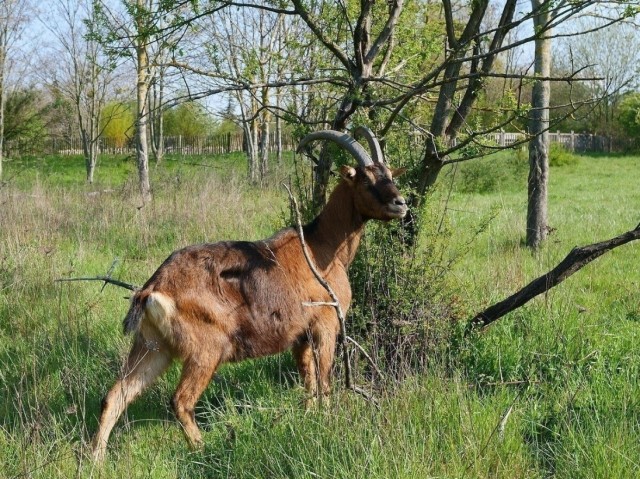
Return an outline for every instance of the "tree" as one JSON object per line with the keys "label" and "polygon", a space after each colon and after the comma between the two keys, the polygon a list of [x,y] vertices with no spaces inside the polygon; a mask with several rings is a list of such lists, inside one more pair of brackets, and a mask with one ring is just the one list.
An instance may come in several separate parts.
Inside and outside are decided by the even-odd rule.
{"label": "tree", "polygon": [[3,0],[0,4],[0,178],[2,178],[3,164],[5,117],[5,111],[8,97],[10,93],[9,74],[14,67],[16,58],[14,56],[17,51],[17,43],[24,31],[28,23],[29,19],[28,13],[31,6],[29,0]]}
{"label": "tree", "polygon": [[211,118],[200,104],[196,102],[190,102],[188,103],[183,103],[173,108],[167,110],[163,113],[166,134],[172,136],[197,137],[201,137],[210,134],[213,128],[213,123]]}
{"label": "tree", "polygon": [[[230,94],[238,108],[236,112],[232,106],[227,112],[227,117],[234,116],[243,129],[248,159],[248,178],[253,183],[261,183],[267,175],[271,125],[274,115],[272,110],[275,106],[276,132],[281,135],[279,120],[282,110],[282,97],[279,89],[269,83],[283,81],[285,69],[293,66],[293,59],[298,53],[290,39],[292,30],[296,28],[290,18],[286,19],[284,14],[272,12],[262,9],[229,9],[224,9],[201,22],[207,63],[201,63],[197,71],[211,79],[231,85],[261,85],[253,89],[238,88]],[[194,71],[197,60],[193,58],[182,58],[179,67]]]}
{"label": "tree", "polygon": [[640,145],[639,138],[640,140],[640,93],[634,92],[624,96],[620,102],[618,110],[619,111],[618,122],[627,136],[632,139],[636,139],[636,146]]}
{"label": "tree", "polygon": [[532,6],[536,14],[533,19],[534,30],[546,32],[536,37],[535,46],[534,75],[538,77],[534,81],[531,99],[531,108],[529,126],[529,133],[532,137],[529,144],[528,206],[526,228],[526,245],[534,249],[538,248],[547,235],[548,231],[547,216],[547,190],[549,170],[549,120],[550,86],[549,80],[551,69],[551,30],[549,26],[552,16],[552,2],[548,0],[532,0]]}
{"label": "tree", "polygon": [[85,158],[86,178],[88,183],[93,183],[99,148],[99,141],[101,133],[101,116],[104,110],[109,92],[109,87],[113,80],[113,66],[94,37],[90,36],[86,26],[94,22],[94,4],[86,0],[56,0],[51,6],[50,16],[57,18],[59,22],[46,22],[45,25],[56,38],[59,48],[55,53],[56,59],[47,78],[73,105]]}
{"label": "tree", "polygon": [[121,102],[110,102],[105,106],[101,116],[101,136],[106,139],[112,142],[116,148],[122,148],[129,140],[135,136],[135,104],[132,102],[125,103]]}
{"label": "tree", "polygon": [[581,69],[592,79],[583,83],[582,87],[587,90],[588,96],[592,100],[584,112],[585,120],[585,128],[594,133],[616,138],[618,132],[616,119],[620,102],[626,92],[636,89],[640,86],[638,78],[640,59],[640,31],[637,25],[629,21],[622,21],[604,28],[599,28],[607,23],[607,19],[596,16],[584,16],[576,21],[576,28],[590,33],[559,42],[558,46],[561,52],[554,60],[554,64],[566,71]]}
{"label": "tree", "polygon": [[32,88],[15,88],[9,93],[5,105],[4,140],[7,145],[16,142],[24,144],[37,142],[46,135],[47,117],[48,106],[42,91]]}

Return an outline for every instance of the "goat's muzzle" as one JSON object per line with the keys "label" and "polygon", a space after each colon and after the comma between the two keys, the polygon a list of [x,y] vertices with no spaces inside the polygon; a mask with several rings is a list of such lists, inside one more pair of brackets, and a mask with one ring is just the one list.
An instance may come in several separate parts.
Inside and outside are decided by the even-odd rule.
{"label": "goat's muzzle", "polygon": [[399,197],[394,198],[391,202],[387,204],[385,208],[387,212],[391,218],[399,218],[397,219],[403,218],[407,214],[408,208],[405,199],[401,196],[397,196]]}

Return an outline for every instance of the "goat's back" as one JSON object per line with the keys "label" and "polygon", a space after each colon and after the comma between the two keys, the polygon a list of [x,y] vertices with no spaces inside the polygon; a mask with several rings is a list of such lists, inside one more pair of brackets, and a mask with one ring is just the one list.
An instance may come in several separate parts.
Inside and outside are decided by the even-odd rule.
{"label": "goat's back", "polygon": [[[194,348],[217,346],[224,351],[223,360],[239,360],[249,357],[258,357],[283,351],[304,334],[312,322],[325,320],[335,323],[335,311],[330,307],[304,307],[303,302],[330,301],[326,292],[314,277],[304,258],[297,233],[290,227],[263,241],[253,242],[223,242],[190,246],[176,251],[167,259],[133,298],[130,310],[125,319],[125,331],[133,331],[146,321],[169,343],[179,356],[189,356]],[[328,279],[338,294],[344,309],[348,307],[351,295],[345,269],[334,265],[327,273]]]}

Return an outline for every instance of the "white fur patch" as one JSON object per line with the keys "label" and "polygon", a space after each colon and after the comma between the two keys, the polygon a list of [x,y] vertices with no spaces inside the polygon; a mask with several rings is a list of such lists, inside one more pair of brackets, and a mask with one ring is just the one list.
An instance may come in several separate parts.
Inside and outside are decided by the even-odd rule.
{"label": "white fur patch", "polygon": [[152,292],[147,299],[145,309],[147,317],[165,338],[171,338],[173,334],[171,321],[175,314],[176,310],[176,306],[174,300],[170,297],[159,292]]}

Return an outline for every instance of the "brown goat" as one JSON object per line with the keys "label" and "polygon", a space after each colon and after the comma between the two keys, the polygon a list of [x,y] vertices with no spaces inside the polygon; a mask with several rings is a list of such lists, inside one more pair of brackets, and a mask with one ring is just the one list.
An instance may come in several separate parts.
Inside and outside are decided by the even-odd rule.
{"label": "brown goat", "polygon": [[[132,298],[130,309],[124,320],[125,333],[134,333],[135,338],[122,375],[104,399],[98,430],[92,441],[93,459],[100,460],[104,457],[110,432],[127,405],[157,378],[175,358],[183,362],[181,377],[172,401],[173,409],[191,446],[195,447],[203,441],[194,417],[194,407],[220,364],[279,353],[291,348],[308,394],[316,395],[317,380],[323,393],[327,394],[339,324],[335,309],[330,306],[304,307],[303,302],[330,302],[329,295],[314,276],[304,257],[299,236],[294,228],[285,228],[267,240],[252,242],[233,241],[191,246],[175,251]],[[408,208],[393,182],[391,170],[384,164],[378,143],[369,130],[361,127],[355,132],[365,135],[374,159],[349,135],[329,130],[312,133],[302,140],[301,147],[313,140],[326,139],[337,143],[351,153],[359,162],[358,168],[343,166],[340,171],[342,177],[319,216],[304,228],[305,239],[311,256],[319,272],[332,287],[345,313],[352,299],[347,270],[355,255],[367,220],[374,219],[385,221],[404,217]],[[317,352],[318,372],[312,346]]]}

